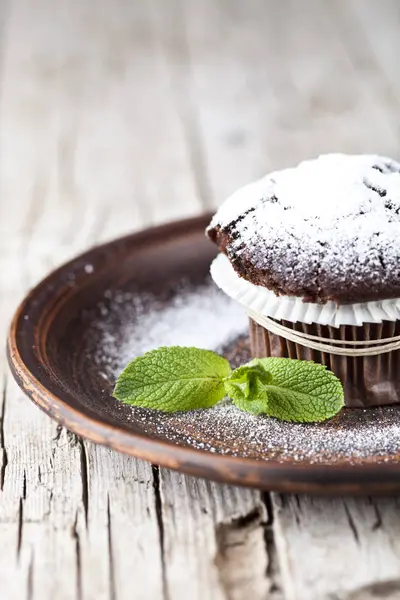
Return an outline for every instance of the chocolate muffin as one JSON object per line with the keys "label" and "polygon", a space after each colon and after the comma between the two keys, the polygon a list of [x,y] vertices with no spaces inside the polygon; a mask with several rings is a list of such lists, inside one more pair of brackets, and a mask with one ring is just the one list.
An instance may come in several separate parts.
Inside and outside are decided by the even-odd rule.
{"label": "chocolate muffin", "polygon": [[[345,401],[348,406],[369,406],[400,403],[400,349],[389,350],[391,340],[400,335],[400,164],[388,158],[371,155],[356,155],[330,154],[300,163],[297,167],[274,172],[256,182],[242,188],[225,201],[212,220],[206,233],[228,259],[218,260],[218,277],[212,276],[219,286],[245,305],[249,313],[252,352],[254,356],[282,356],[312,360],[323,363],[341,379],[345,389]],[[306,336],[321,340],[320,348],[314,349]],[[281,325],[281,335],[272,326],[275,322]],[[267,294],[276,299],[263,305]],[[351,349],[347,356],[337,348]],[[221,267],[230,276],[221,278]],[[362,354],[367,347],[376,354]],[[241,282],[242,287],[238,294],[235,285]],[[249,306],[247,298],[253,298]]]}
{"label": "chocolate muffin", "polygon": [[295,168],[275,172],[233,194],[218,211],[207,230],[208,235],[228,257],[238,274],[256,285],[267,287],[279,295],[301,296],[305,301],[323,303],[330,300],[340,303],[353,303],[400,297],[400,164],[388,158],[367,155],[355,156],[331,154],[301,163]]}

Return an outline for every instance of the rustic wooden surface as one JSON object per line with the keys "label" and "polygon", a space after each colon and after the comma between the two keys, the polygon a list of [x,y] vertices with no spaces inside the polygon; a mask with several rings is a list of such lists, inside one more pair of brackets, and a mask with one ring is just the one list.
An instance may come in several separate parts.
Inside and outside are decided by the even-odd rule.
{"label": "rustic wooden surface", "polygon": [[[397,0],[269,0],[1,0],[0,9],[0,332],[3,340],[11,314],[21,296],[50,269],[90,245],[151,224],[194,214],[217,205],[230,191],[265,172],[324,151],[378,152],[400,157],[400,6]],[[1,373],[0,572],[1,600],[250,600],[367,600],[400,598],[400,503],[397,498],[333,499],[273,495],[264,497],[258,492],[218,485],[175,474],[87,443],[55,425],[24,398],[8,374],[0,344]]]}

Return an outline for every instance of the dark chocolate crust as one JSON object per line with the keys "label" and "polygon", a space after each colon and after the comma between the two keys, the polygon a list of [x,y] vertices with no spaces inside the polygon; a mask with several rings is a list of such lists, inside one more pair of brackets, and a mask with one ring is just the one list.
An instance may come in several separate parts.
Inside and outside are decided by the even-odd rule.
{"label": "dark chocolate crust", "polygon": [[315,283],[299,286],[296,282],[285,279],[272,269],[268,270],[257,267],[252,259],[252,254],[251,249],[244,246],[240,254],[236,254],[232,249],[233,242],[237,239],[235,232],[234,227],[224,228],[218,226],[207,229],[207,233],[209,237],[230,260],[231,263],[238,275],[256,285],[262,286],[274,291],[278,295],[292,295],[303,296],[306,302],[322,302],[318,297],[318,289]]}
{"label": "dark chocolate crust", "polygon": [[[307,302],[325,304],[328,300],[343,304],[375,301],[400,297],[400,207],[397,193],[392,196],[390,191],[372,184],[367,179],[362,183],[373,193],[368,208],[379,203],[384,222],[376,227],[360,255],[358,248],[360,244],[357,229],[348,238],[346,230],[342,236],[341,219],[337,219],[338,238],[332,237],[330,242],[315,242],[311,251],[306,237],[297,236],[295,227],[282,233],[271,229],[271,235],[260,234],[260,217],[268,220],[269,206],[280,204],[280,198],[270,194],[258,199],[235,219],[228,222],[216,215],[207,230],[207,235],[229,259],[238,275],[256,285],[268,288],[276,294],[301,297]],[[383,161],[371,166],[374,171],[386,175],[400,172],[398,163]],[[351,215],[351,219],[358,219],[357,224],[365,218],[371,218],[366,227],[371,230],[372,215],[364,214],[361,209],[356,215]],[[251,238],[246,234],[248,230],[255,231]],[[390,231],[390,236],[385,233],[386,223]],[[326,260],[328,251],[330,261]]]}
{"label": "dark chocolate crust", "polygon": [[223,228],[219,225],[207,229],[207,235],[220,249],[229,258],[232,265],[239,276],[256,285],[265,287],[275,292],[276,295],[301,296],[305,302],[324,304],[328,301],[333,301],[340,305],[352,303],[367,302],[400,297],[400,262],[399,266],[399,275],[389,283],[382,284],[384,273],[384,264],[382,260],[382,279],[377,279],[375,270],[369,277],[367,273],[363,282],[358,279],[352,279],[352,273],[349,272],[347,281],[343,283],[341,279],[335,279],[331,273],[326,271],[318,273],[318,264],[315,268],[316,274],[315,278],[304,276],[296,277],[294,271],[292,276],[284,277],[280,271],[276,271],[273,267],[269,269],[257,267],[254,258],[254,249],[243,247],[240,254],[236,254],[232,249],[232,245],[236,238],[234,226]]}

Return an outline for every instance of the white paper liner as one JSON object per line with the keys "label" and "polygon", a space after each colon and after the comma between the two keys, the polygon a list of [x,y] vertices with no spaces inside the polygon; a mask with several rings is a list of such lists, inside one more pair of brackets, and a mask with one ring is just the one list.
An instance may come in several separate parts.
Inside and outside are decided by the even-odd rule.
{"label": "white paper liner", "polygon": [[338,327],[342,325],[360,326],[364,323],[380,323],[384,321],[394,321],[400,319],[400,299],[391,299],[379,301],[343,305],[339,306],[335,303],[330,301],[323,305],[305,302],[300,297],[288,296],[277,296],[270,290],[261,286],[257,286],[238,276],[227,257],[223,254],[219,254],[212,264],[210,269],[212,278],[219,288],[232,298],[239,302],[246,308],[256,313],[279,320],[286,320],[292,322],[300,322],[308,324],[314,323]]}

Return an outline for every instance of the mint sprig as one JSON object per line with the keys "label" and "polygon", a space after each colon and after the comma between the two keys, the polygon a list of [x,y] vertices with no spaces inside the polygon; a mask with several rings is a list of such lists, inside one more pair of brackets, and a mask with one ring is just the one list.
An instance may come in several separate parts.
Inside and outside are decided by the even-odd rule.
{"label": "mint sprig", "polygon": [[240,409],[257,415],[262,413],[269,414],[268,409],[268,404],[269,400],[267,390],[267,385],[272,383],[272,376],[263,365],[253,361],[238,368],[224,381],[226,393],[235,403]]}
{"label": "mint sprig", "polygon": [[282,358],[271,358],[255,359],[233,371],[226,359],[211,351],[194,348],[171,346],[153,350],[133,360],[119,376],[114,391],[114,397],[127,404],[169,412],[185,411],[208,408],[216,404],[227,394],[240,409],[257,415],[264,414],[287,421],[306,422],[323,421],[337,414],[344,404],[343,388],[338,378],[324,366],[313,362]]}
{"label": "mint sprig", "polygon": [[248,370],[250,383],[255,374],[264,373],[259,375],[253,392],[245,398],[235,397],[232,392],[232,398],[241,409],[257,414],[264,413],[282,420],[297,422],[315,422],[325,420],[335,415],[344,405],[343,387],[339,379],[323,365],[312,362],[292,359],[270,357],[272,358],[255,359],[246,365],[233,372],[232,379],[238,371],[244,369]]}
{"label": "mint sprig", "polygon": [[134,360],[129,364],[118,378],[114,391],[114,396],[123,402],[128,404],[170,412],[185,411],[193,409],[206,408],[213,406],[225,396],[224,379],[230,375],[231,369],[226,359],[211,351],[188,347],[176,347],[172,346],[153,350]]}

